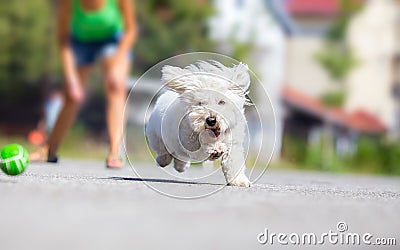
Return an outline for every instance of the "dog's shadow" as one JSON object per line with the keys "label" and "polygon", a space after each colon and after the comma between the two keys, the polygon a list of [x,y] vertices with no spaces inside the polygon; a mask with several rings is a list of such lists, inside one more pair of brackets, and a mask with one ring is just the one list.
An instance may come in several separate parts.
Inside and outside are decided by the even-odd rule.
{"label": "dog's shadow", "polygon": [[147,178],[129,177],[109,177],[105,178],[100,178],[103,179],[114,180],[125,181],[144,182],[161,183],[178,184],[182,184],[201,185],[210,185],[223,186],[227,184],[221,184],[205,182],[182,181],[176,180],[161,179],[151,178]]}

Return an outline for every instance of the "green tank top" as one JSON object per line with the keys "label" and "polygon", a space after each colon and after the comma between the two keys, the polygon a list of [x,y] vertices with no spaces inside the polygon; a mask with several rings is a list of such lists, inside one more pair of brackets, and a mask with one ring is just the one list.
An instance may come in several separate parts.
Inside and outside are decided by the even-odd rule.
{"label": "green tank top", "polygon": [[98,10],[92,11],[87,11],[83,9],[79,0],[73,0],[72,15],[71,25],[72,35],[78,39],[82,41],[99,41],[107,39],[111,37],[116,33],[122,32],[124,27],[122,18],[117,1],[119,0],[105,0],[104,6]]}

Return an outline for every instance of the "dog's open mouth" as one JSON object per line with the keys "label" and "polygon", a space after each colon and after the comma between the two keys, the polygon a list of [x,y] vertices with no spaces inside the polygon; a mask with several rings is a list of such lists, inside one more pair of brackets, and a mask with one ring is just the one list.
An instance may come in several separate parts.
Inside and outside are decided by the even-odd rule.
{"label": "dog's open mouth", "polygon": [[220,136],[220,129],[218,128],[209,128],[209,130],[213,133],[211,133],[215,138],[216,136],[216,138]]}

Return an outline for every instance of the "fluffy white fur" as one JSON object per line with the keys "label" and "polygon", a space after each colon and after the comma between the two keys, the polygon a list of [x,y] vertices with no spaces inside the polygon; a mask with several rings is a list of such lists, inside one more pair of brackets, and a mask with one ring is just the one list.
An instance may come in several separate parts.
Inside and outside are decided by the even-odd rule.
{"label": "fluffy white fur", "polygon": [[157,154],[156,160],[159,166],[164,167],[170,164],[174,159],[174,167],[178,172],[182,172],[189,167],[191,161],[202,162],[208,160],[215,160],[221,158],[222,170],[229,185],[249,187],[251,183],[245,174],[244,140],[246,136],[246,121],[244,115],[244,107],[247,103],[246,96],[250,82],[247,66],[241,63],[230,68],[226,67],[220,63],[215,61],[206,62],[201,61],[183,68],[168,66],[164,66],[162,70],[162,80],[168,90],[159,97],[146,127],[146,135],[150,146]]}

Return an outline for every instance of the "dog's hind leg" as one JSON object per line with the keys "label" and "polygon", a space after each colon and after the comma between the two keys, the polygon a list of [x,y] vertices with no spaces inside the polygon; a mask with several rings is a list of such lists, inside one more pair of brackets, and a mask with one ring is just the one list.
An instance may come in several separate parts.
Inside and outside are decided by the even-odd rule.
{"label": "dog's hind leg", "polygon": [[167,150],[161,138],[157,137],[152,137],[153,140],[149,140],[149,144],[151,148],[155,151],[157,155],[156,160],[157,164],[161,167],[164,167],[170,164],[173,158],[172,156]]}
{"label": "dog's hind leg", "polygon": [[186,169],[190,167],[190,162],[182,161],[176,158],[174,158],[174,167],[176,171],[180,172],[180,173],[185,171]]}
{"label": "dog's hind leg", "polygon": [[164,167],[170,164],[172,160],[173,157],[167,152],[166,154],[160,155],[157,156],[156,159],[157,164],[161,167]]}
{"label": "dog's hind leg", "polygon": [[245,174],[245,160],[243,152],[243,147],[238,145],[234,144],[229,152],[223,156],[221,163],[223,172],[228,185],[235,186],[249,187],[251,184],[249,180]]}

